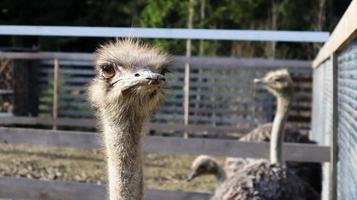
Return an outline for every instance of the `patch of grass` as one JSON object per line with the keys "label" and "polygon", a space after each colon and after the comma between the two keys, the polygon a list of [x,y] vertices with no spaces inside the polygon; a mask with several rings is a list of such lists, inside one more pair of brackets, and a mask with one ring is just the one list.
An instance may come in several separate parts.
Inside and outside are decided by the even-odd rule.
{"label": "patch of grass", "polygon": [[[17,176],[31,178],[83,182],[106,183],[106,167],[103,154],[101,150],[88,150],[69,148],[58,148],[36,147],[24,145],[16,145],[0,144],[0,176]],[[212,192],[215,187],[215,179],[211,176],[206,176],[195,180],[191,182],[186,182],[186,177],[189,172],[191,163],[195,156],[182,155],[146,154],[144,164],[145,188],[175,190],[205,192]],[[223,161],[223,158],[218,158],[219,161]]]}

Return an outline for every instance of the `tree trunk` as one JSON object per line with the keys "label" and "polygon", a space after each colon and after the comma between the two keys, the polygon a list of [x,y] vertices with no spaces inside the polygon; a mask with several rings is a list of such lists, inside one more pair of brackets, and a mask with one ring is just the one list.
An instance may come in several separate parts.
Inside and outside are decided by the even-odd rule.
{"label": "tree trunk", "polygon": [[[189,123],[189,88],[190,76],[190,68],[189,61],[187,61],[185,64],[185,70],[184,89],[184,124],[186,127]],[[191,0],[189,1],[188,10],[188,24],[187,22],[188,29],[192,29],[193,25],[194,7],[195,0]],[[192,44],[190,39],[189,39],[187,40],[186,41],[186,56],[188,60],[191,57],[192,49]],[[184,132],[184,138],[188,138],[188,132]]]}
{"label": "tree trunk", "polygon": [[[278,7],[278,2],[277,4],[276,0],[272,0],[272,30],[277,30],[277,23]],[[276,42],[274,41],[270,44],[272,45],[271,48],[271,52],[270,57],[274,59],[276,56]]]}

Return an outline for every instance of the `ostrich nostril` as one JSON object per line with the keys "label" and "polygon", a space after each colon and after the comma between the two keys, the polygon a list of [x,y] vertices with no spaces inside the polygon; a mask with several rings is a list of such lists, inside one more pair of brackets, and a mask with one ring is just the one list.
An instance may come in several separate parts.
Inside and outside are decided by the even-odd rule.
{"label": "ostrich nostril", "polygon": [[165,77],[161,76],[163,75],[158,75],[160,76],[156,76],[148,77],[145,79],[149,80],[149,85],[155,84],[159,84],[164,82],[166,81]]}
{"label": "ostrich nostril", "polygon": [[158,81],[164,81],[165,83],[166,79],[166,78],[162,76],[157,76],[159,77],[150,77],[146,78],[147,80]]}
{"label": "ostrich nostril", "polygon": [[141,74],[137,73],[133,75],[136,77],[139,77],[140,75]]}

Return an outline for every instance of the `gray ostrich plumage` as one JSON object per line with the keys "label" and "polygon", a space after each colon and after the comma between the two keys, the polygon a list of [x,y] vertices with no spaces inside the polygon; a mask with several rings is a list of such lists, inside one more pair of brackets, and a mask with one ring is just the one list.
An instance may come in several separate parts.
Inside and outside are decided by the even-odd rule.
{"label": "gray ostrich plumage", "polygon": [[[287,162],[286,164],[288,169],[292,171],[298,176],[313,187],[316,192],[320,194],[322,190],[322,168],[321,163],[301,162]],[[261,125],[256,128],[239,139],[239,141],[250,142],[270,142],[272,123],[266,123],[268,124]],[[226,172],[228,177],[232,176],[242,169],[243,167],[257,161],[257,159],[243,158],[238,158],[228,157],[225,162],[224,168]],[[284,142],[295,143],[306,143],[315,144],[315,141],[309,140],[306,134],[301,132],[300,130],[291,126],[286,126],[284,132]]]}
{"label": "gray ostrich plumage", "polygon": [[256,161],[246,166],[234,176],[228,179],[219,187],[217,189],[214,195],[211,199],[214,200],[317,200],[320,198],[313,188],[289,170],[287,170],[282,164],[271,164],[266,161]]}

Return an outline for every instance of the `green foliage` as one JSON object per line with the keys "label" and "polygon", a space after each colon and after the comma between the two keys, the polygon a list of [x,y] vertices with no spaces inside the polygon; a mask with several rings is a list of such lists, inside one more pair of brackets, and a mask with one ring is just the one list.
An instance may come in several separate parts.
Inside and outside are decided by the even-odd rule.
{"label": "green foliage", "polygon": [[[143,10],[141,14],[140,24],[142,27],[146,27],[155,28],[155,27],[162,28],[185,28],[187,23],[187,1],[177,0],[149,0],[146,6]],[[184,45],[185,43],[181,40],[164,40],[154,39],[153,43],[162,49],[173,53],[174,54],[183,54],[185,50]]]}
{"label": "green foliage", "polygon": [[[29,1],[23,0],[0,0],[0,24],[47,25],[88,26],[102,26],[125,27],[135,26],[169,28],[187,28],[189,0],[134,0],[130,1],[118,0],[104,0],[100,1],[90,0],[74,0],[68,1],[48,0],[44,1],[38,0]],[[193,28],[223,29],[261,29],[268,30],[272,29],[283,30],[320,30],[331,31],[352,0],[218,0],[194,0],[194,9]],[[47,51],[93,51],[97,45],[107,39],[100,38],[77,38],[29,37],[0,37],[0,46],[6,47],[10,46],[36,48]],[[193,41],[193,55],[253,56],[266,57],[272,56],[272,44],[267,42]],[[308,59],[315,56],[316,50],[312,44],[277,43],[275,57],[282,58],[296,58]],[[185,40],[164,40],[148,40],[173,54],[185,54]],[[326,2],[321,13],[320,2]],[[276,24],[273,23],[273,16],[276,16]]]}

